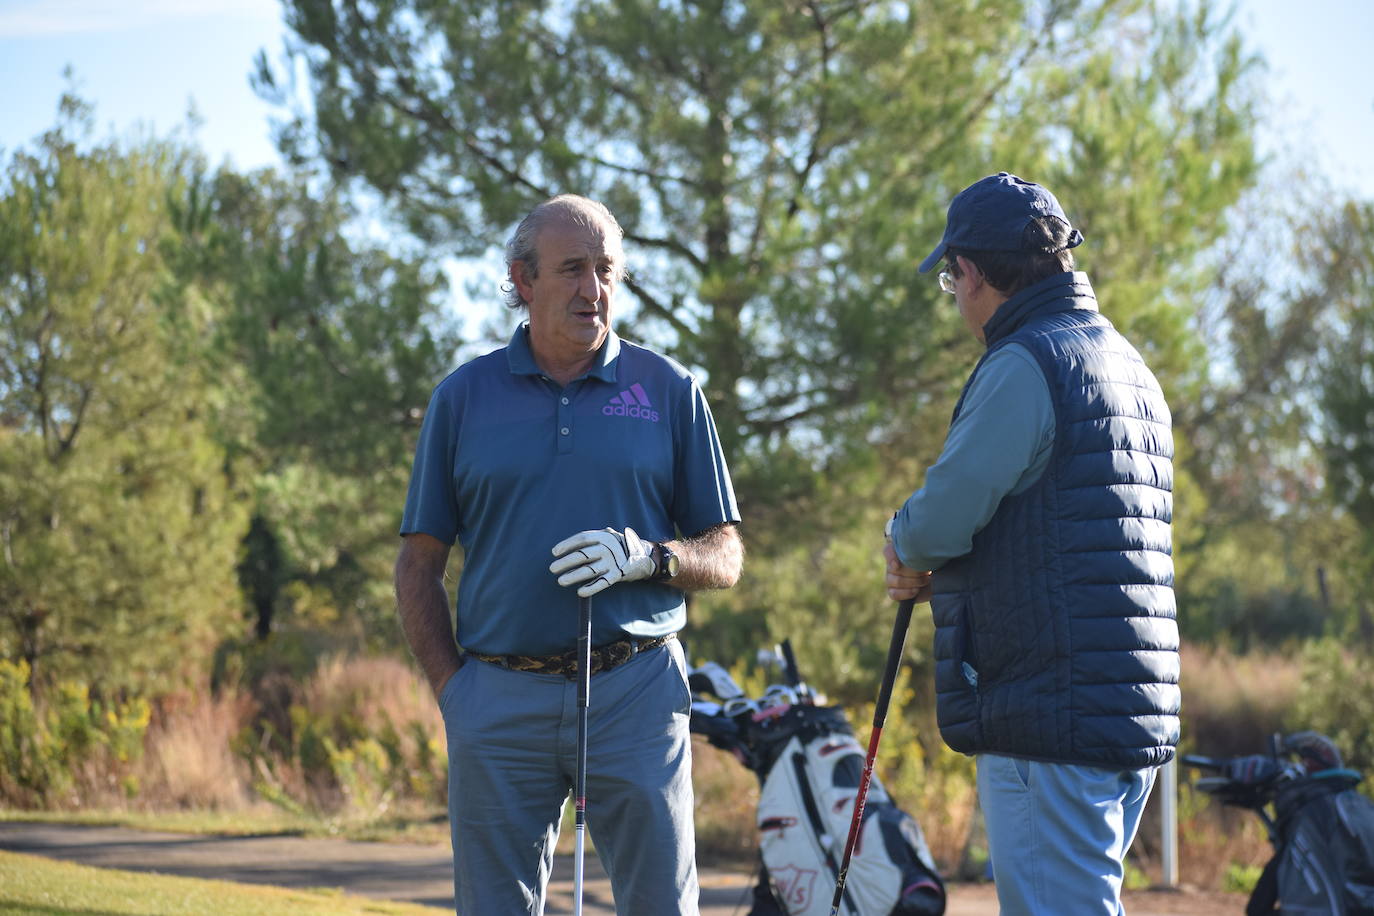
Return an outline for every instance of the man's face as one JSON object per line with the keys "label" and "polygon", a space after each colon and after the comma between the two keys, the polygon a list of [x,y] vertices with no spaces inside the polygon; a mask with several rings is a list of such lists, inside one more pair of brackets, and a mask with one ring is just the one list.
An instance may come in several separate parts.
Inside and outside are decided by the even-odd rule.
{"label": "man's face", "polygon": [[529,307],[530,328],[537,345],[552,353],[568,356],[593,352],[601,346],[610,330],[612,297],[620,274],[623,255],[619,243],[599,228],[589,228],[566,219],[553,222],[543,228],[537,237],[538,275],[533,277],[518,263],[512,277]]}
{"label": "man's face", "polygon": [[953,278],[954,288],[953,294],[961,317],[973,336],[980,342],[985,342],[984,326],[1000,303],[989,300],[987,293],[990,288],[977,273],[971,262],[965,258],[960,261],[951,259],[947,268]]}

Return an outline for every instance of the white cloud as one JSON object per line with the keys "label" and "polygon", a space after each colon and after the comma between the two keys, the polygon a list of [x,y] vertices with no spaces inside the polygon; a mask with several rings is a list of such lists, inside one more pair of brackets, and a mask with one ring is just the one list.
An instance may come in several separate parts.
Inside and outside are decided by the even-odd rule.
{"label": "white cloud", "polygon": [[237,18],[277,20],[281,15],[277,0],[127,0],[121,3],[108,0],[14,0],[14,2],[0,2],[0,39],[110,32],[145,27],[165,22],[184,21],[213,16],[232,16]]}

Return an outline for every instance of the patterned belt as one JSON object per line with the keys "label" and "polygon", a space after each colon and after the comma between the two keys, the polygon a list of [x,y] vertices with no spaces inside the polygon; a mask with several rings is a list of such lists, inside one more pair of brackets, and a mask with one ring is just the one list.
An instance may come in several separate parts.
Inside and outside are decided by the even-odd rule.
{"label": "patterned belt", "polygon": [[[573,680],[576,676],[577,651],[572,651],[550,656],[490,655],[469,651],[465,655],[515,671],[559,675]],[[677,635],[671,634],[644,640],[627,639],[591,649],[591,674],[614,668],[628,661],[638,654],[665,645]]]}

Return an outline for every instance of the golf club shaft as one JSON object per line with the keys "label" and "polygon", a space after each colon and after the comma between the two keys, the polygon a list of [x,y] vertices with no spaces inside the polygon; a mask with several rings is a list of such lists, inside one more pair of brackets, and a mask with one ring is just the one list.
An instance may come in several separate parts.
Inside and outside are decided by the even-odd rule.
{"label": "golf club shaft", "polygon": [[586,788],[588,713],[591,658],[591,597],[579,597],[579,633],[577,643],[577,756],[574,793],[575,811],[574,912],[574,916],[582,915],[586,819]]}
{"label": "golf club shaft", "polygon": [[831,916],[838,916],[850,862],[860,829],[878,746],[885,721],[904,647],[907,632],[915,603],[914,599],[906,599],[899,603],[887,660],[876,706],[867,754],[855,801],[850,828],[837,878],[836,888],[832,900]]}

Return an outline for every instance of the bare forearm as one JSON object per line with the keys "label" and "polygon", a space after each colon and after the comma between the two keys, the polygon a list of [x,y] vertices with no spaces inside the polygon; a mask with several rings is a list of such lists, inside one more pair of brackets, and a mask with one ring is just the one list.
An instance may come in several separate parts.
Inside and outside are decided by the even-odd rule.
{"label": "bare forearm", "polygon": [[686,591],[729,588],[737,582],[742,569],[744,547],[735,525],[725,524],[708,530],[692,538],[668,542],[668,546],[679,556],[680,571],[672,581],[673,586]]}
{"label": "bare forearm", "polygon": [[403,561],[397,565],[395,584],[398,611],[405,639],[437,698],[447,680],[462,665],[449,618],[447,592],[444,586],[441,570],[436,574],[409,566]]}

